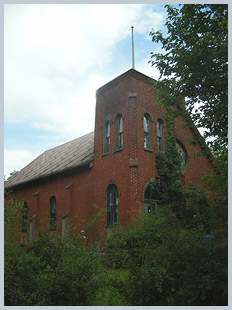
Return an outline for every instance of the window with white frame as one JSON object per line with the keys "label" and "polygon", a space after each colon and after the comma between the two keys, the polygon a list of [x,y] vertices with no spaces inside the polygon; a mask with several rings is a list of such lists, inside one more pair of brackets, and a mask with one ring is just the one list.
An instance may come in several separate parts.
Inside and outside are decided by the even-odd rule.
{"label": "window with white frame", "polygon": [[151,120],[150,115],[146,113],[143,118],[143,122],[144,138],[144,149],[151,150]]}
{"label": "window with white frame", "polygon": [[110,139],[110,124],[109,120],[105,120],[104,125],[103,142],[103,154],[109,153]]}
{"label": "window with white frame", "polygon": [[122,149],[123,145],[123,119],[121,114],[118,114],[116,117],[116,150],[121,149]]}
{"label": "window with white frame", "polygon": [[158,150],[160,151],[164,151],[164,123],[162,119],[158,119],[157,122],[157,142]]}

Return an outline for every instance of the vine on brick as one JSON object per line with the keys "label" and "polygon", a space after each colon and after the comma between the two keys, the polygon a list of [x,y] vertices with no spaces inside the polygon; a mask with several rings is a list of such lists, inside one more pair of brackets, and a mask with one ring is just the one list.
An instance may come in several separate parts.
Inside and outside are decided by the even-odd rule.
{"label": "vine on brick", "polygon": [[[157,192],[158,185],[162,190],[163,194],[159,204],[161,206],[169,206],[172,211],[176,214],[176,216],[182,220],[184,225],[191,227],[195,226],[201,233],[210,232],[211,227],[210,222],[210,201],[208,196],[203,189],[192,185],[187,188],[184,186],[183,179],[183,175],[181,169],[181,160],[176,145],[176,139],[173,128],[174,128],[174,119],[181,115],[186,120],[186,124],[188,127],[188,119],[185,118],[183,114],[183,106],[181,98],[173,98],[169,96],[168,92],[164,92],[164,90],[158,88],[157,97],[160,106],[166,109],[166,113],[164,115],[167,126],[167,133],[166,137],[167,141],[167,148],[165,152],[159,151],[155,154],[156,161],[156,165],[158,176],[151,185],[153,189]],[[177,106],[182,107],[180,110]]]}

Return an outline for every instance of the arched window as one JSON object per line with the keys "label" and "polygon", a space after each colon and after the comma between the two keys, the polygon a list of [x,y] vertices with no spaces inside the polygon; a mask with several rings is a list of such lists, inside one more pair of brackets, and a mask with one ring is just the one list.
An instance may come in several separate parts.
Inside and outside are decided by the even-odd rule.
{"label": "arched window", "polygon": [[22,208],[22,232],[27,232],[28,216],[28,206],[26,202],[24,202],[24,204]]}
{"label": "arched window", "polygon": [[30,219],[30,227],[29,240],[31,241],[35,238],[36,234],[36,215],[33,215]]}
{"label": "arched window", "polygon": [[151,213],[156,211],[159,205],[160,204],[165,201],[166,201],[167,197],[167,193],[166,189],[161,180],[159,176],[154,177],[156,178],[151,179],[150,183],[147,186],[144,195],[144,212],[147,213]]}
{"label": "arched window", "polygon": [[57,228],[57,208],[56,199],[53,195],[50,199],[50,226],[49,228],[51,231],[55,231]]}
{"label": "arched window", "polygon": [[116,185],[112,184],[108,186],[107,191],[107,226],[111,226],[117,224],[118,224],[118,191]]}
{"label": "arched window", "polygon": [[121,149],[123,146],[123,119],[121,114],[118,114],[116,117],[116,150]]}
{"label": "arched window", "polygon": [[188,168],[188,164],[189,162],[187,152],[185,146],[183,145],[181,141],[177,140],[176,139],[176,144],[178,152],[180,156],[181,164],[181,169],[183,173],[186,172],[187,168]]}
{"label": "arched window", "polygon": [[150,115],[146,113],[143,118],[143,122],[144,138],[144,148],[147,149],[151,150],[151,120]]}
{"label": "arched window", "polygon": [[144,212],[147,213],[153,213],[157,206],[157,202],[155,192],[155,188],[150,184],[149,184],[146,189],[144,196]]}
{"label": "arched window", "polygon": [[103,141],[103,154],[108,153],[109,153],[110,137],[110,124],[109,120],[107,120],[104,122],[104,126]]}
{"label": "arched window", "polygon": [[164,123],[162,119],[158,119],[157,122],[157,140],[158,150],[160,151],[164,151]]}

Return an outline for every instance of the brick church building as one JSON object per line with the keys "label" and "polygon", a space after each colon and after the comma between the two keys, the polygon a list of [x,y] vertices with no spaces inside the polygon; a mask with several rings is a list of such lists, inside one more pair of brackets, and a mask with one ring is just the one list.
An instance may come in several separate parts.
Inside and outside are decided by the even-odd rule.
{"label": "brick church building", "polygon": [[[95,131],[59,146],[46,151],[39,156],[5,183],[5,188],[11,191],[12,197],[24,203],[23,211],[22,232],[32,240],[43,226],[52,232],[65,236],[72,232],[75,226],[76,232],[81,231],[96,212],[96,206],[105,209],[95,227],[95,234],[102,233],[106,235],[114,225],[124,225],[145,212],[151,212],[157,202],[155,197],[149,197],[149,184],[157,175],[155,160],[155,153],[159,150],[165,152],[167,128],[163,115],[165,111],[154,100],[155,90],[151,88],[152,82],[148,77],[133,68],[117,77],[97,90],[96,97]],[[208,173],[212,167],[209,158],[202,156],[197,158],[193,158],[194,153],[205,148],[205,144],[199,142],[195,147],[189,143],[187,139],[200,135],[195,127],[183,128],[184,120],[179,117],[175,119],[174,130],[176,141],[182,160],[182,167],[183,179],[186,185],[192,184],[200,185],[202,174]]]}

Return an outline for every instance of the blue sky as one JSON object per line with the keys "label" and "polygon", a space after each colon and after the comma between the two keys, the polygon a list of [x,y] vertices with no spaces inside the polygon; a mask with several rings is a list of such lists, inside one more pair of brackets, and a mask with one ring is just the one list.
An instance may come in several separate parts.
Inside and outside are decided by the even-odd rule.
{"label": "blue sky", "polygon": [[166,15],[166,10],[163,5],[153,4],[149,5],[141,4],[84,4],[6,4],[4,12],[4,174],[7,178],[12,171],[21,169],[44,151],[90,132],[94,130],[95,104],[95,93],[97,89],[124,72],[130,69],[132,65],[131,54],[131,26],[134,25],[135,69],[147,75],[157,79],[159,75],[158,71],[148,63],[151,51],[160,51],[160,46],[153,44],[149,35],[151,29],[164,31],[164,26]]}

